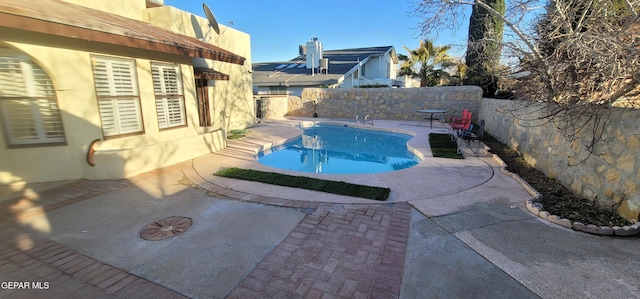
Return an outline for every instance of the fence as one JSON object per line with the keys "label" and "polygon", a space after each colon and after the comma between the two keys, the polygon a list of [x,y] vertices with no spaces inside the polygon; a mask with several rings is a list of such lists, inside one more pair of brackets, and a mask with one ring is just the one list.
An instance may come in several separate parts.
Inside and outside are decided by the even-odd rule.
{"label": "fence", "polygon": [[367,114],[376,119],[419,120],[421,116],[415,111],[423,109],[445,109],[452,115],[460,115],[463,109],[469,109],[475,113],[479,110],[482,91],[479,87],[471,86],[457,86],[453,87],[401,88],[365,88],[333,89],[307,88],[303,90],[301,98],[295,97],[289,97],[287,115],[294,116],[304,116],[311,117],[315,112],[319,117],[336,118],[351,118],[358,114]]}
{"label": "fence", "polygon": [[566,139],[559,133],[554,124],[538,120],[542,113],[539,106],[526,106],[517,101],[483,99],[478,116],[485,119],[487,131],[499,140],[520,152],[526,161],[548,176],[556,179],[576,193],[601,205],[617,209],[618,213],[626,219],[637,219],[640,211],[640,176],[639,172],[640,152],[640,110],[627,110],[612,108],[601,140],[590,154],[586,147],[592,138],[590,127],[586,126],[572,141]]}

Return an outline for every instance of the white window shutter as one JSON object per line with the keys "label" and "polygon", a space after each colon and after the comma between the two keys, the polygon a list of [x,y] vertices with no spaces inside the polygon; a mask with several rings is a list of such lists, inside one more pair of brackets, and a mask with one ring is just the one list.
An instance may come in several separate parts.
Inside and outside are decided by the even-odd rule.
{"label": "white window shutter", "polygon": [[172,97],[166,99],[166,103],[168,116],[168,122],[170,126],[183,125],[184,123],[184,104],[183,106],[184,101],[182,97]]}
{"label": "white window shutter", "polygon": [[9,56],[0,57],[0,90],[2,90],[2,97],[22,97],[27,96],[27,93],[25,81],[22,70],[22,62],[15,57]]}
{"label": "white window shutter", "polygon": [[180,69],[178,65],[173,65],[157,63],[152,63],[152,73],[155,97],[156,97],[156,107],[158,119],[158,124],[161,129],[185,125],[186,121],[184,105],[184,99]]}
{"label": "white window shutter", "polygon": [[134,60],[100,57],[94,57],[94,79],[100,115],[102,122],[102,128],[104,136],[111,136],[132,133],[141,132],[143,128],[135,68]]}
{"label": "white window shutter", "polygon": [[139,101],[136,99],[126,98],[116,99],[116,108],[119,124],[119,130],[121,134],[131,133],[135,132],[139,132],[142,128],[142,124],[140,116],[140,110]]}
{"label": "white window shutter", "polygon": [[0,55],[0,111],[10,145],[20,145],[54,143],[65,143],[65,134],[53,84],[44,70],[26,55],[20,54]]}
{"label": "white window shutter", "polygon": [[102,128],[104,136],[118,135],[118,128],[116,114],[117,109],[115,108],[113,99],[108,98],[106,99],[98,99],[99,110],[102,122]]}

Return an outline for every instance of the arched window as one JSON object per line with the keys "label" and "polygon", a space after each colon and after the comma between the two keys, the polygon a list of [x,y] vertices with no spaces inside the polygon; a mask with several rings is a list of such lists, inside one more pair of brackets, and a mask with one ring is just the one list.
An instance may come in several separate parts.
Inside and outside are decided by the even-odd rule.
{"label": "arched window", "polygon": [[16,50],[0,46],[0,115],[6,138],[10,146],[30,145],[39,144],[65,143],[65,137],[63,125],[54,87],[46,72],[30,58]]}

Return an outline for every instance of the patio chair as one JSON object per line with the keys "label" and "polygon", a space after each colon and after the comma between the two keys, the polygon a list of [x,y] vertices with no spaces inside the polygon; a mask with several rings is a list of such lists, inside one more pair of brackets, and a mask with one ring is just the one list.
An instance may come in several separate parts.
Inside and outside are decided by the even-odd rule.
{"label": "patio chair", "polygon": [[451,118],[449,123],[450,129],[450,135],[453,140],[462,135],[463,132],[470,129],[471,123],[472,113],[466,109],[464,109],[461,118]]}
{"label": "patio chair", "polygon": [[[483,118],[480,122],[479,128],[475,134],[471,132],[471,130],[467,131],[458,138],[463,140],[461,141],[462,145],[466,145],[465,144],[470,148],[471,148],[471,142],[474,141],[478,144],[476,144],[476,149],[474,152],[477,157],[479,150],[479,146],[481,142],[485,127],[485,121]],[[458,142],[458,152],[460,153],[462,150],[460,146],[460,142]]]}
{"label": "patio chair", "polygon": [[461,116],[459,117],[451,117],[450,119],[450,123],[458,122],[465,118],[469,112],[469,110],[468,109],[464,109]]}

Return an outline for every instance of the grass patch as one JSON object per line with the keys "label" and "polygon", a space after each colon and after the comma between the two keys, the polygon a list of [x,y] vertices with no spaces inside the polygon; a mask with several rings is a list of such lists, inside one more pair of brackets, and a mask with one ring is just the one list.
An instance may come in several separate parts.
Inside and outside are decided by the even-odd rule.
{"label": "grass patch", "polygon": [[238,139],[246,136],[250,131],[248,130],[241,130],[238,129],[234,130],[230,130],[227,135],[227,139],[231,139],[230,140],[234,139]]}
{"label": "grass patch", "polygon": [[451,141],[450,134],[437,134],[433,133],[429,135],[429,142],[431,147],[432,153],[434,157],[446,158],[457,159],[463,159],[463,157],[457,150],[457,145],[456,141]]}
{"label": "grass patch", "polygon": [[389,196],[390,192],[390,188],[385,188],[353,184],[340,181],[335,181],[325,180],[307,177],[288,175],[284,174],[231,167],[217,172],[215,175],[224,177],[240,179],[296,188],[325,192],[334,194],[365,198],[382,201],[386,200]]}

